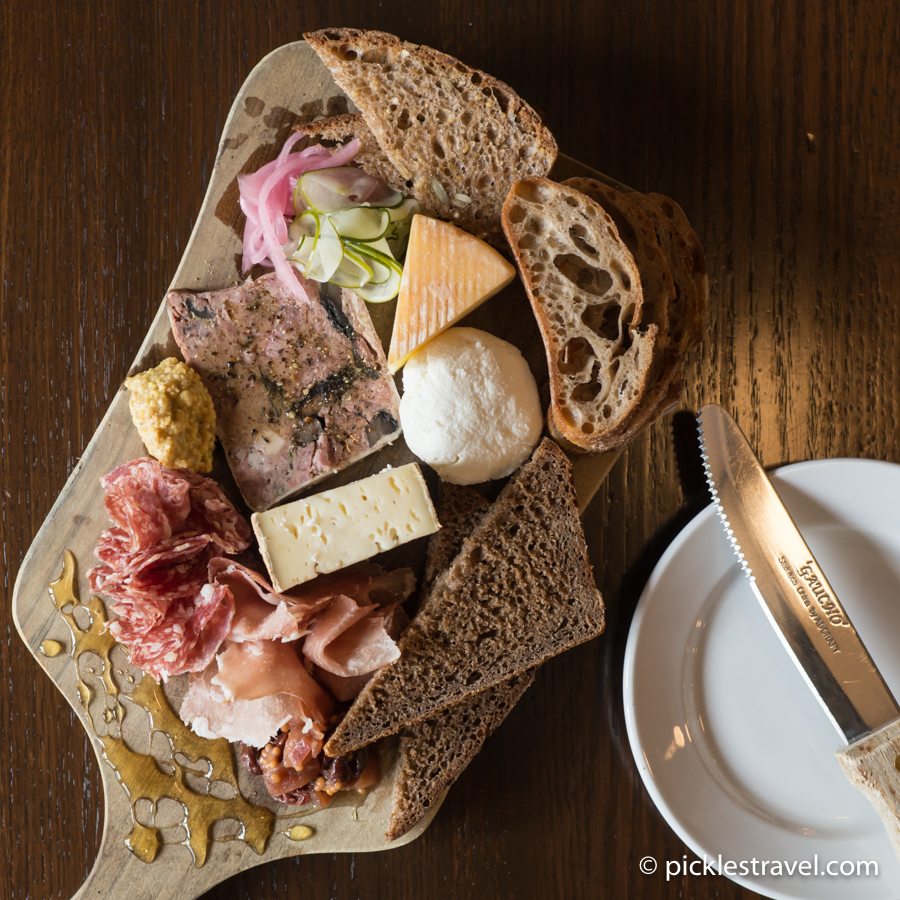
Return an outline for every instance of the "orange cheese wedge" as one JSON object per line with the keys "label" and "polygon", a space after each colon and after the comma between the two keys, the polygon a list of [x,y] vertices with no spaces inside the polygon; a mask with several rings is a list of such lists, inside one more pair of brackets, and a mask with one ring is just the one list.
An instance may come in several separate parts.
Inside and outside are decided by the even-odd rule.
{"label": "orange cheese wedge", "polygon": [[390,371],[395,374],[419,347],[457,322],[464,316],[510,283],[517,271],[500,253],[478,238],[450,224],[418,214],[413,220],[405,259],[388,359]]}

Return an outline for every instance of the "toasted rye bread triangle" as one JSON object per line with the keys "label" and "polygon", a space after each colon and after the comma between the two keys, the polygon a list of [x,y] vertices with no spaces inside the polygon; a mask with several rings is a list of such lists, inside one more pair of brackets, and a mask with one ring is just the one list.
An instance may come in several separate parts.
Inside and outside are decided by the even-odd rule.
{"label": "toasted rye bread triangle", "polygon": [[431,536],[427,545],[422,591],[427,592],[431,585],[440,574],[447,569],[458,553],[466,537],[473,531],[480,520],[489,508],[491,504],[474,488],[442,481],[440,488],[438,511],[438,518],[442,525],[441,529]]}
{"label": "toasted rye bread triangle", "polygon": [[360,109],[383,151],[410,186],[425,215],[450,221],[502,248],[501,207],[511,185],[517,178],[548,173],[557,155],[557,144],[534,110],[507,85],[444,54],[430,48],[400,41],[397,37],[383,32],[336,28],[303,35],[331,71],[337,83]]}
{"label": "toasted rye bread triangle", "polygon": [[[410,830],[464,770],[478,752],[488,736],[505,718],[533,680],[536,669],[531,670],[486,689],[429,718],[401,730],[398,770],[395,777],[387,839],[395,840]],[[423,590],[427,590],[435,578],[447,569],[460,550],[465,539],[474,529],[490,505],[474,488],[444,483],[438,509],[443,528],[429,539]]]}
{"label": "toasted rye bread triangle", "polygon": [[400,638],[401,658],[380,670],[364,688],[326,745],[328,755],[340,756],[438,712],[601,633],[604,625],[603,601],[594,583],[571,477],[571,464],[558,446],[545,438],[532,456],[511,479],[449,567],[433,584],[411,624]]}
{"label": "toasted rye bread triangle", "polygon": [[652,382],[660,328],[656,324],[642,325],[642,282],[634,258],[619,236],[614,222],[601,206],[577,190],[544,179],[528,178],[515,183],[503,207],[503,227],[519,266],[545,344],[551,393],[548,423],[552,435],[577,452],[602,452],[616,445],[616,437],[639,406]]}
{"label": "toasted rye bread triangle", "polygon": [[462,773],[481,748],[487,738],[503,721],[533,681],[536,673],[535,668],[488,688],[429,719],[408,726],[400,732],[400,760],[393,791],[387,839],[395,840],[408,832]]}

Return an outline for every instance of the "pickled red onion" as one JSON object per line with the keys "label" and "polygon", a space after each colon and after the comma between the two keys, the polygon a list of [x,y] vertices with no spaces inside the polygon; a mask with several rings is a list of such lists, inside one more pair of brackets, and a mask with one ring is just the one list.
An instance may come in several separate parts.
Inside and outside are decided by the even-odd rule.
{"label": "pickled red onion", "polygon": [[347,165],[355,156],[359,146],[358,138],[333,151],[319,145],[313,145],[298,153],[291,154],[291,149],[305,134],[296,131],[285,143],[276,159],[268,163],[252,174],[238,176],[241,208],[246,217],[243,241],[242,269],[245,274],[256,263],[274,267],[282,282],[297,296],[304,296],[304,291],[282,248],[288,241],[288,225],[294,216],[293,193],[297,180],[305,171]]}

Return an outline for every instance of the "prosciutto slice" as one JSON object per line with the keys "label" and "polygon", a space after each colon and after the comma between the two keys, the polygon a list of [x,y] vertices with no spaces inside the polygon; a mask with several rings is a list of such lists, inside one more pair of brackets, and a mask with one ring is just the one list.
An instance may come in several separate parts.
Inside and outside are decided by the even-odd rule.
{"label": "prosciutto slice", "polygon": [[365,674],[399,657],[400,653],[395,643],[386,636],[380,618],[365,618],[378,607],[374,605],[359,605],[352,597],[338,596],[311,624],[309,634],[304,641],[303,650],[305,656],[318,666],[330,672],[347,677]]}
{"label": "prosciutto slice", "polygon": [[334,699],[308,673],[297,653],[295,644],[271,641],[229,643],[200,676],[192,676],[180,713],[181,718],[200,736],[210,738],[221,737],[262,748],[283,729],[291,733],[290,755],[296,769],[302,768],[305,761],[321,752],[324,735],[334,708]]}
{"label": "prosciutto slice", "polygon": [[212,739],[223,737],[232,742],[243,742],[256,747],[263,747],[283,728],[296,724],[301,728],[306,724],[306,707],[302,698],[283,692],[251,700],[227,700],[221,687],[211,683],[217,672],[217,666],[214,662],[200,674],[192,675],[180,712],[180,717],[201,737]]}
{"label": "prosciutto slice", "polygon": [[238,642],[269,640],[294,641],[307,633],[304,623],[331,600],[330,596],[303,600],[276,593],[263,576],[257,572],[232,560],[224,558],[214,558],[209,562],[208,573],[210,581],[225,585],[231,590],[235,603],[235,614],[228,636],[229,641]]}
{"label": "prosciutto slice", "polygon": [[[400,656],[397,640],[410,621],[399,602],[380,608],[368,606],[351,611],[348,603],[332,604],[326,612],[314,622],[303,646],[304,655],[315,663],[314,675],[341,702],[352,701],[366,685],[375,671]],[[339,611],[346,611],[346,615],[341,621]],[[348,596],[340,600],[353,602]]]}
{"label": "prosciutto slice", "polygon": [[378,564],[363,563],[328,574],[320,575],[310,581],[288,590],[285,595],[295,601],[314,604],[324,600],[319,607],[325,606],[328,600],[341,595],[352,597],[365,604],[385,605],[406,600],[415,589],[415,577],[411,569],[405,568],[384,572]]}
{"label": "prosciutto slice", "polygon": [[318,731],[324,733],[334,706],[333,700],[329,693],[317,683],[305,668],[293,644],[274,641],[253,641],[242,643],[228,643],[225,650],[216,657],[218,671],[211,682],[221,688],[227,700],[253,700],[279,693],[288,693],[302,700],[305,710],[305,718],[311,721]]}

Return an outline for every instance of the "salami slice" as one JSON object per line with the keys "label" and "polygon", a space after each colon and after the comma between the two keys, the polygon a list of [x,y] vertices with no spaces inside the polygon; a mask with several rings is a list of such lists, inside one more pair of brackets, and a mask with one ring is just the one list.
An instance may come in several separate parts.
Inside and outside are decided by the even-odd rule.
{"label": "salami slice", "polygon": [[207,534],[221,555],[235,555],[248,547],[252,532],[249,523],[234,507],[217,484],[213,480],[193,472],[184,471],[180,473],[190,482],[190,511],[187,517],[186,530]]}
{"label": "salami slice", "polygon": [[128,533],[132,550],[147,549],[180,531],[191,510],[190,483],[179,471],[165,468],[155,460],[144,458],[124,463],[103,477],[100,482],[106,491],[105,508],[111,519]]}
{"label": "salami slice", "polygon": [[[213,659],[229,628],[234,612],[234,603],[230,591],[224,586],[205,585],[198,593],[194,603],[179,603],[170,607],[165,616],[148,631],[132,642],[129,651],[131,662],[159,681],[175,675],[204,670]],[[118,640],[123,633],[120,619],[110,625]]]}
{"label": "salami slice", "polygon": [[118,616],[110,625],[110,632],[129,649],[131,662],[158,680],[207,668],[229,630],[236,605],[227,584],[210,583],[208,567],[211,558],[240,553],[249,546],[251,528],[214,481],[189,471],[168,469],[153,459],[138,459],[121,465],[100,480],[106,490],[105,507],[115,525],[102,533],[96,552],[101,564],[87,573],[91,589],[111,599],[110,609]]}

